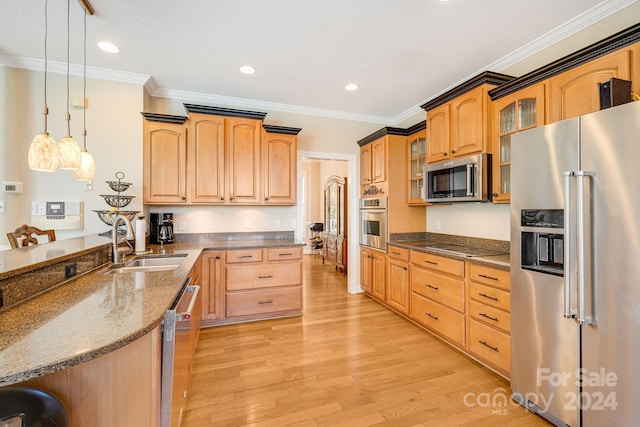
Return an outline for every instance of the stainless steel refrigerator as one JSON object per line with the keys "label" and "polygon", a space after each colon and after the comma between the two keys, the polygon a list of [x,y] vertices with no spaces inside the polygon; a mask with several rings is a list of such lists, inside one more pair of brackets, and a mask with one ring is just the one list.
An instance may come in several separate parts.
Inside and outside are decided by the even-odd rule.
{"label": "stainless steel refrigerator", "polygon": [[512,135],[511,147],[511,383],[514,399],[558,425],[594,427],[640,425],[640,259],[640,102],[634,102]]}

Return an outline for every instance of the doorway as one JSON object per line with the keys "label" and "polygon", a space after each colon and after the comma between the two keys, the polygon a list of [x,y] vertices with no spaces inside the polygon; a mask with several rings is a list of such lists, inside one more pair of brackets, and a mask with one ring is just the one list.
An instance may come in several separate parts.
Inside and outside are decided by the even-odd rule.
{"label": "doorway", "polygon": [[[310,197],[321,199],[323,181],[319,177],[313,176],[315,172],[305,173],[304,165],[314,164],[319,171],[323,169],[327,171],[333,170],[344,171],[344,161],[346,165],[346,175],[348,183],[348,207],[358,207],[358,193],[356,187],[360,187],[357,178],[358,164],[357,154],[330,153],[298,151],[298,175],[301,179],[298,188],[298,197],[297,216],[296,239],[306,242],[309,240],[304,240],[309,232],[307,223],[314,222],[322,222],[324,218],[322,211],[316,212],[317,206],[309,206]],[[363,292],[359,285],[359,273],[358,218],[353,214],[354,210],[350,210],[348,221],[348,238],[347,243],[349,264],[351,268],[347,268],[347,288],[349,293],[358,293]],[[318,190],[316,195],[308,194],[310,183]],[[317,172],[317,176],[322,176],[322,172]],[[318,181],[318,185],[313,184],[313,180]]]}

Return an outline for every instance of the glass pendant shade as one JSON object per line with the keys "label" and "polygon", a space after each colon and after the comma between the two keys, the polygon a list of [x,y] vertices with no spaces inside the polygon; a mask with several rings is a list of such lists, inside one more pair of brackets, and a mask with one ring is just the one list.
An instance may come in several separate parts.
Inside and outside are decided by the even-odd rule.
{"label": "glass pendant shade", "polygon": [[70,169],[74,170],[79,168],[81,163],[81,151],[77,142],[72,137],[68,136],[60,139],[58,146],[58,168],[63,169]]}
{"label": "glass pendant shade", "polygon": [[55,139],[46,132],[38,135],[32,140],[28,154],[28,161],[30,169],[38,171],[51,172],[57,171],[58,163],[58,148]]}
{"label": "glass pendant shade", "polygon": [[93,181],[95,174],[95,163],[93,157],[87,150],[81,152],[81,163],[80,168],[73,171],[73,175],[76,180],[85,181]]}

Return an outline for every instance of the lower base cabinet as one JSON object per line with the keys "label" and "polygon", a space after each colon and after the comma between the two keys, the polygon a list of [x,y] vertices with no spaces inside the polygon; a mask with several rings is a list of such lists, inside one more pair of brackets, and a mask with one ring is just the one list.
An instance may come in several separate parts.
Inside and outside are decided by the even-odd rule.
{"label": "lower base cabinet", "polygon": [[375,262],[376,251],[361,248],[361,285],[365,293],[428,330],[448,343],[507,378],[510,374],[510,277],[508,271],[442,256],[415,251],[389,245],[386,266],[386,283],[374,278],[380,275],[380,262]]}
{"label": "lower base cabinet", "polygon": [[203,298],[203,326],[209,326],[278,317],[298,315],[302,314],[302,247],[285,247],[284,248],[246,249],[212,252],[204,252],[203,257],[203,277],[208,281]]}

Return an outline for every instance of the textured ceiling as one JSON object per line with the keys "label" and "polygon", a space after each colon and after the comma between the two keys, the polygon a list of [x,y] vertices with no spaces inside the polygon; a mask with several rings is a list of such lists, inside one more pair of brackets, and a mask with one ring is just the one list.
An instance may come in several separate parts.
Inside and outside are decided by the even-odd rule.
{"label": "textured ceiling", "polygon": [[[87,59],[89,68],[141,74],[152,78],[148,85],[154,95],[216,102],[228,97],[236,104],[262,102],[310,111],[342,113],[369,121],[391,122],[451,86],[479,72],[547,33],[563,27],[579,29],[574,16],[587,16],[591,18],[634,2],[630,0],[536,0],[454,0],[444,3],[432,0],[154,0],[90,0],[96,14],[87,18],[88,48]],[[15,60],[44,59],[44,0],[1,0],[0,5],[0,64]],[[67,0],[49,0],[49,61],[66,63]],[[77,0],[71,0],[71,64],[82,64],[82,9]],[[103,38],[115,43],[123,50],[117,55],[106,54],[94,46]],[[244,64],[254,65],[258,71],[254,76],[242,75],[237,69]],[[343,90],[348,82],[359,83],[360,89],[353,93]]]}

